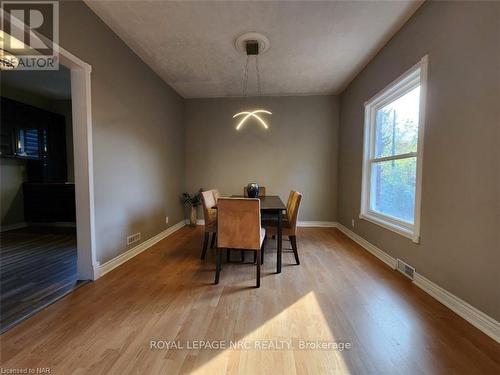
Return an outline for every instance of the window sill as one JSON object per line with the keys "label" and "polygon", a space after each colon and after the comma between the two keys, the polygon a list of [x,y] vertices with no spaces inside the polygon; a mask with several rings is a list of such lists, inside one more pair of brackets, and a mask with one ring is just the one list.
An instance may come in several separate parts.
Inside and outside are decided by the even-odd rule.
{"label": "window sill", "polygon": [[406,227],[390,222],[384,220],[376,216],[368,214],[361,213],[359,216],[360,219],[365,220],[382,227],[393,232],[410,239],[415,243],[419,243],[419,234]]}

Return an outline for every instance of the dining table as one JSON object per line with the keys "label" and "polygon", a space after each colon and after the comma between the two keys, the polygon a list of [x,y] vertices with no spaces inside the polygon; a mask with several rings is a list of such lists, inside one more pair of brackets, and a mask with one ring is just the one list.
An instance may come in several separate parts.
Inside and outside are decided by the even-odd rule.
{"label": "dining table", "polygon": [[[261,218],[262,217],[267,219],[270,218],[277,221],[277,273],[281,273],[282,263],[282,231],[283,221],[282,219],[284,211],[286,213],[287,208],[279,196],[275,195],[268,195],[266,196],[258,197],[260,201]],[[248,198],[241,195],[233,195],[230,197],[237,198]]]}

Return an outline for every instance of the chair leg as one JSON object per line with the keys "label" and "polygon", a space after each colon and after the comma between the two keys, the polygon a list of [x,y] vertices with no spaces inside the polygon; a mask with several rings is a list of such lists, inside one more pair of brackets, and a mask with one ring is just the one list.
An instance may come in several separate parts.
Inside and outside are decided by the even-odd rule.
{"label": "chair leg", "polygon": [[289,238],[291,243],[295,258],[296,262],[297,265],[301,265],[300,264],[298,253],[296,238],[296,236],[289,236]]}
{"label": "chair leg", "polygon": [[205,257],[208,245],[209,237],[209,232],[205,232],[204,235],[204,239],[202,252],[201,257],[202,260],[206,258]]}
{"label": "chair leg", "polygon": [[261,256],[260,262],[261,260],[261,264],[265,263],[264,262],[264,255],[265,247],[266,239],[265,237],[261,248],[260,254]]}
{"label": "chair leg", "polygon": [[[260,288],[260,269],[261,265],[260,262],[256,262],[256,287],[259,288]],[[256,253],[256,258],[259,259],[260,257],[260,250],[257,250]]]}
{"label": "chair leg", "polygon": [[218,284],[219,282],[221,267],[221,261],[222,249],[218,248],[216,250],[216,265],[215,284]]}
{"label": "chair leg", "polygon": [[257,254],[254,250],[253,255],[253,263],[256,263],[257,261]]}
{"label": "chair leg", "polygon": [[215,231],[212,235],[211,241],[211,245],[210,248],[213,249],[215,245],[216,239],[216,234]]}

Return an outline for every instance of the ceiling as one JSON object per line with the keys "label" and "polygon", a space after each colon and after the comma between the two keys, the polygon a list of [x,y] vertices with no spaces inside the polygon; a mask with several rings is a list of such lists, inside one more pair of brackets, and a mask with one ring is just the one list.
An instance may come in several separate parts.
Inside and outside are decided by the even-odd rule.
{"label": "ceiling", "polygon": [[59,70],[50,71],[10,70],[1,71],[1,85],[2,89],[9,88],[19,90],[26,93],[34,94],[47,99],[56,100],[67,100],[71,99],[71,85],[70,70],[59,64]]}
{"label": "ceiling", "polygon": [[[252,1],[95,1],[85,1],[103,21],[163,79],[185,98],[241,96],[245,56],[235,49],[234,42],[239,35],[249,31],[257,31],[268,37],[271,44],[269,51],[259,57],[263,95],[287,95],[332,94],[341,92],[353,78],[394,34],[422,3],[421,1],[272,1],[268,2]],[[254,61],[249,65],[248,94],[256,94],[256,75]]]}

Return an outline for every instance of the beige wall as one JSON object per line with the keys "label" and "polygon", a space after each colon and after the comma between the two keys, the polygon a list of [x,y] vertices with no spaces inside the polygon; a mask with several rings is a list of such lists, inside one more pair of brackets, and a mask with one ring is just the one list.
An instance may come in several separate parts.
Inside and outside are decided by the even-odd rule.
{"label": "beige wall", "polygon": [[[300,190],[304,196],[299,220],[336,221],[337,183],[338,99],[334,96],[304,96],[297,97],[231,98],[207,99],[191,99],[186,101],[186,184],[189,192],[194,192],[199,188],[218,188],[222,194],[242,194],[243,186],[250,182],[256,182],[266,187],[267,194],[279,194],[285,202],[291,189]],[[269,119],[270,128],[266,130],[251,121],[239,131],[235,131],[236,120],[232,118],[233,114],[251,108],[266,108],[274,114],[264,116]]]}
{"label": "beige wall", "polygon": [[[183,210],[178,198],[184,188],[184,133],[182,121],[183,109],[183,100],[149,68],[81,1],[62,1],[60,5],[60,42],[63,47],[92,66],[92,111],[93,151],[97,260],[102,263],[126,251],[126,236],[141,231],[143,241],[183,219]],[[169,215],[169,225],[165,224],[165,215]]]}
{"label": "beige wall", "polygon": [[[500,88],[500,7],[500,3],[454,2],[426,2],[403,28],[349,86],[341,96],[339,175],[339,221],[350,228],[352,218],[356,219],[355,232],[393,256],[403,259],[415,267],[419,273],[493,317],[500,321],[500,260],[499,223],[500,119],[499,112]],[[407,239],[368,222],[358,219],[360,204],[364,102],[418,61],[425,54],[429,55],[427,114],[423,170],[421,244],[417,245]]]}

